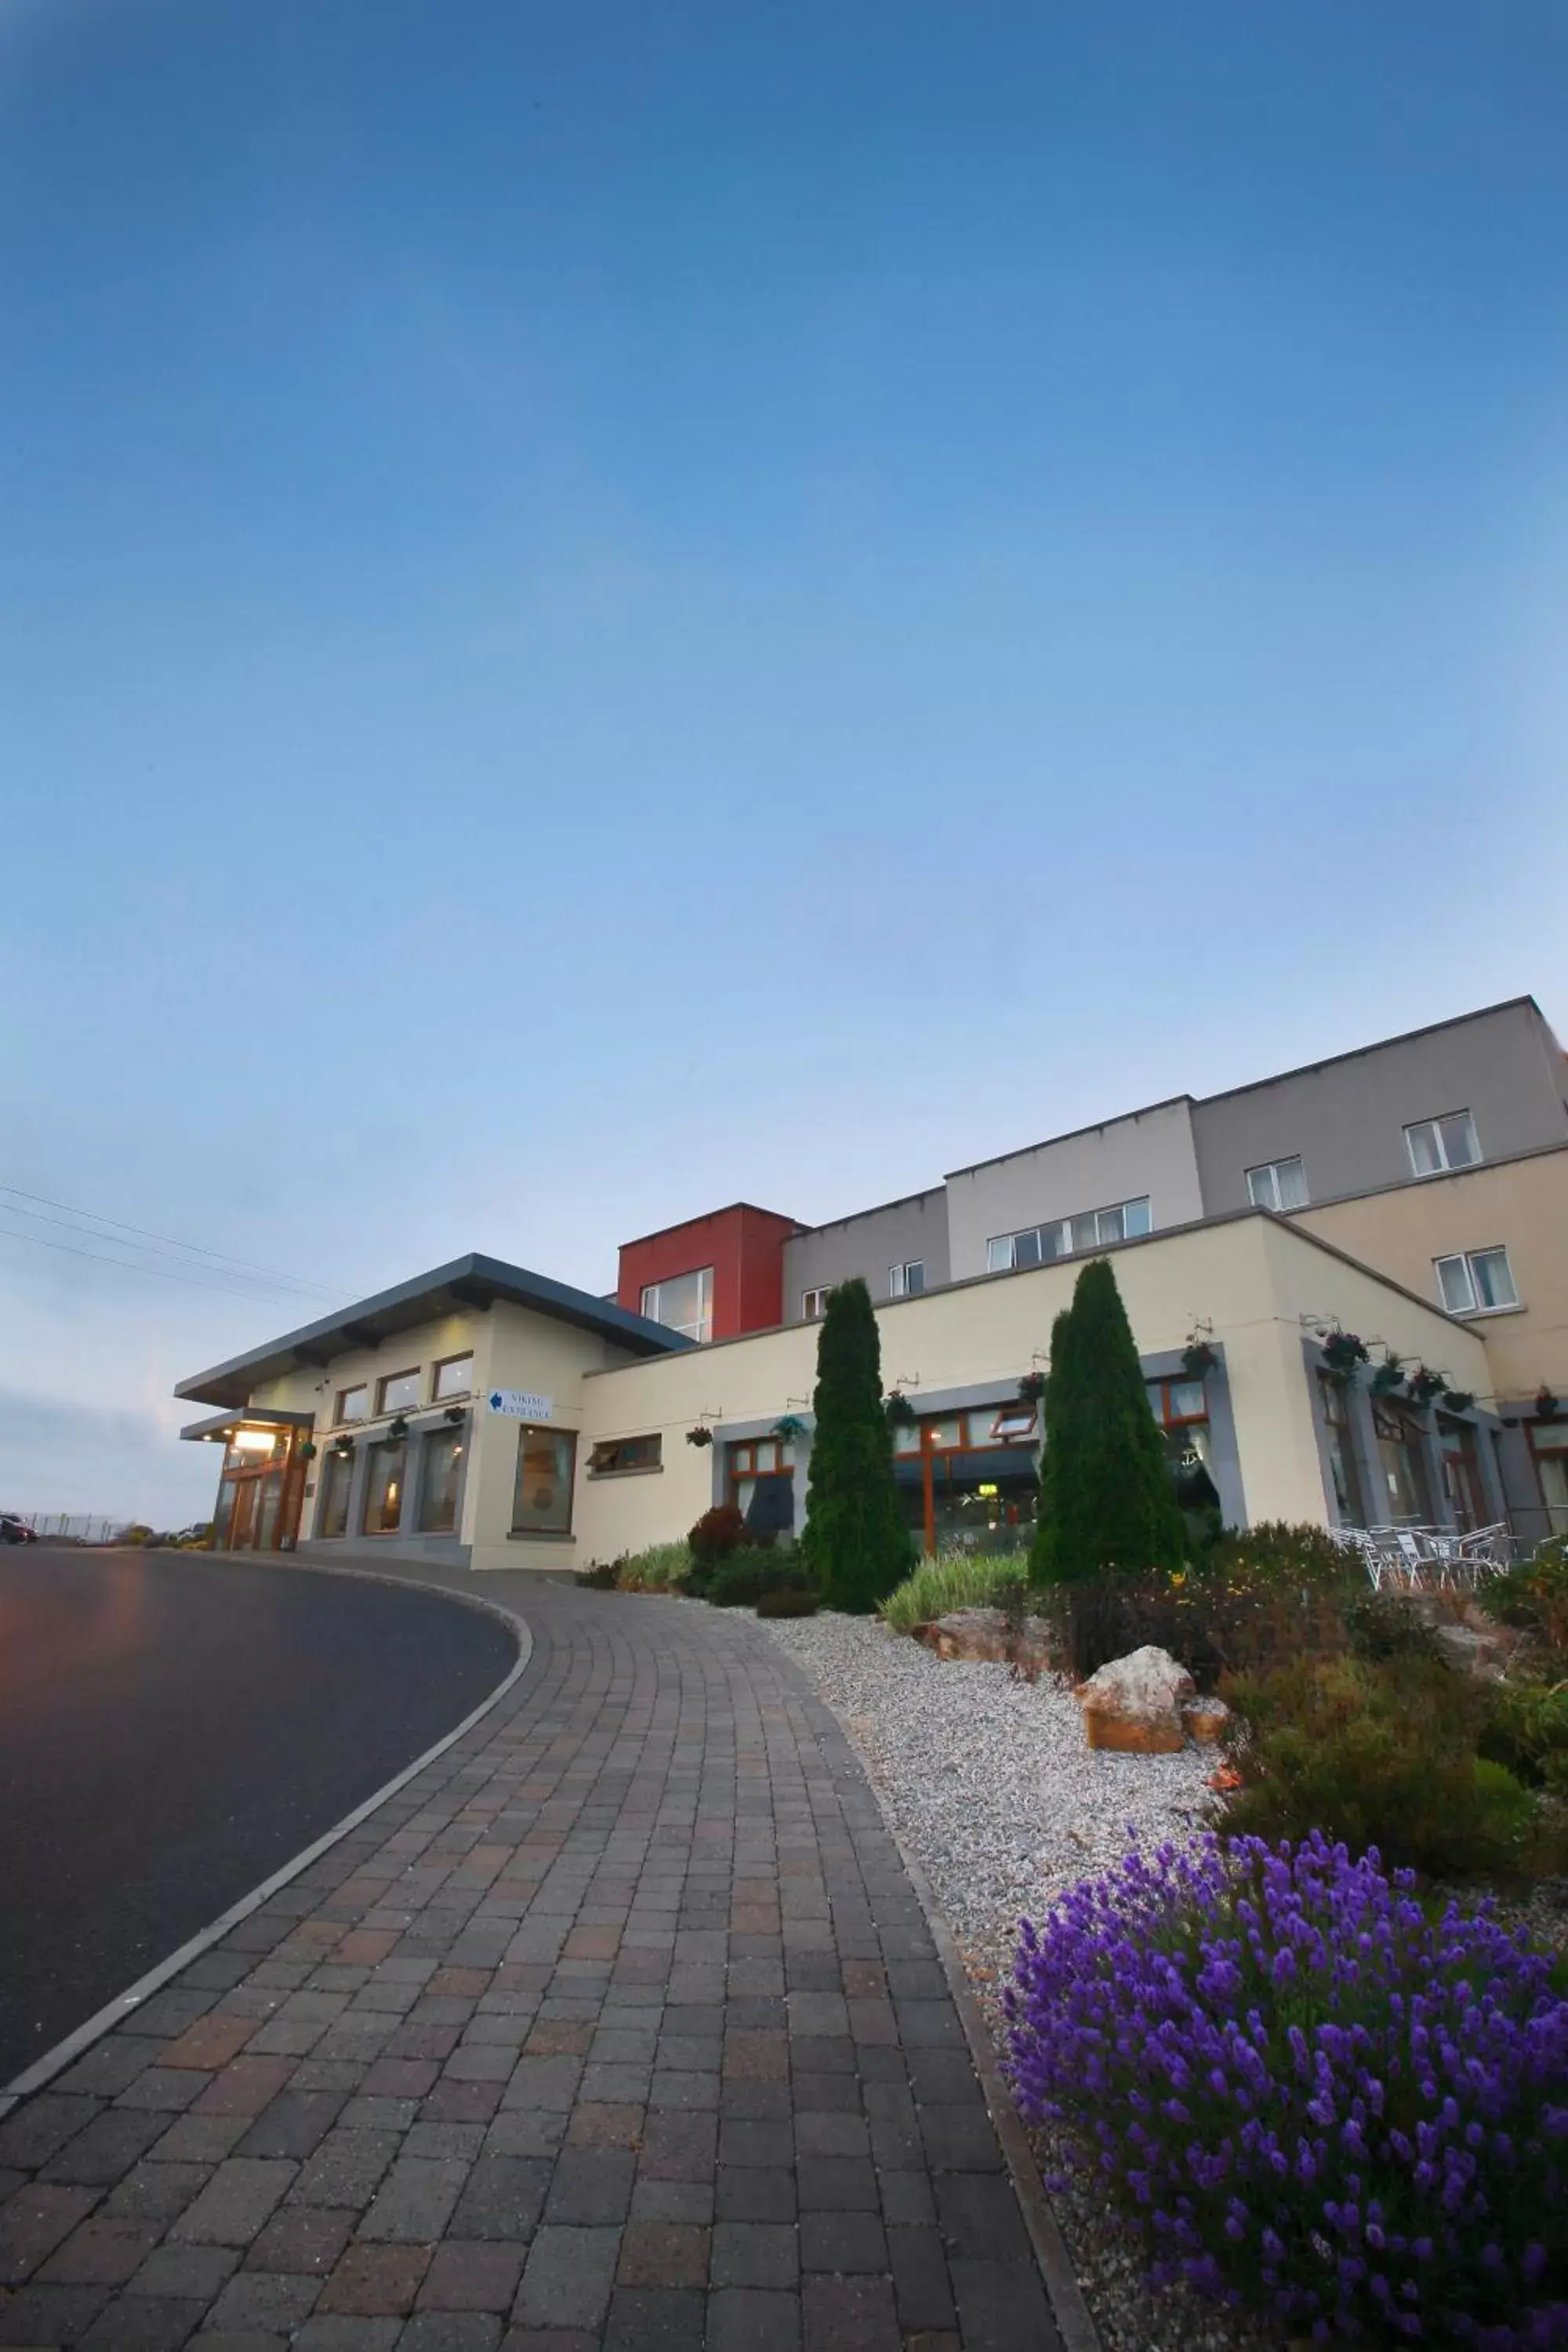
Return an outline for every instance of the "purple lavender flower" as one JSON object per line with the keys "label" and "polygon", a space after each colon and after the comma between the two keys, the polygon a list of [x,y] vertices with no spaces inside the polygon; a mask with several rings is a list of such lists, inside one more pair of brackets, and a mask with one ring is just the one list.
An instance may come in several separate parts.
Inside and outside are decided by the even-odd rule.
{"label": "purple lavender flower", "polygon": [[1251,1839],[1128,1854],[1118,1870],[1064,1896],[1041,1928],[1025,1922],[1007,2001],[1014,2092],[1027,2120],[1059,2118],[1100,2180],[1148,2234],[1155,2279],[1253,2304],[1316,2340],[1348,2337],[1459,2343],[1494,2352],[1568,2352],[1568,2003],[1553,1992],[1548,1962],[1483,1911],[1426,1919],[1407,1873],[1385,1874],[1374,1852],[1357,1861],[1317,1834],[1294,1849]]}

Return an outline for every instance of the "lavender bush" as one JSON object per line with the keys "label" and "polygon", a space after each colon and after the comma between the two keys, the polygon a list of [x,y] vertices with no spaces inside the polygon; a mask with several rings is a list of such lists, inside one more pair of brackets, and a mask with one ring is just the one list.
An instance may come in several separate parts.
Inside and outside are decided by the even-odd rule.
{"label": "lavender bush", "polygon": [[1317,1833],[1293,1849],[1247,1838],[1129,1855],[1115,1872],[1064,1897],[1040,1930],[1025,1921],[1007,2004],[1014,2090],[1026,2120],[1058,2120],[1109,2189],[1146,2228],[1157,2284],[1183,2280],[1212,2297],[1262,2306],[1299,2335],[1462,2342],[1480,2352],[1568,2346],[1568,2003],[1553,1991],[1549,1963],[1483,1911],[1430,1921],[1414,1896],[1411,1873],[1385,1874],[1374,1852],[1357,1861]]}

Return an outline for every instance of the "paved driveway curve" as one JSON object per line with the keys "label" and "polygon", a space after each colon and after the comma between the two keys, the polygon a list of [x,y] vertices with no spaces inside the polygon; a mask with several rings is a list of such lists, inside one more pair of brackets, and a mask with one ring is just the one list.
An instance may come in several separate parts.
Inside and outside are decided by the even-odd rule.
{"label": "paved driveway curve", "polygon": [[689,1604],[581,1591],[507,1575],[485,1585],[524,1607],[535,1639],[529,1671],[486,1721],[0,2127],[1,2342],[108,2352],[180,2346],[199,2328],[202,2352],[1053,2352],[1058,2342],[1020,2214],[925,1919],[860,1769],[838,1729],[763,1628]]}
{"label": "paved driveway curve", "polygon": [[0,1549],[0,2086],[331,1827],[458,1722],[503,1678],[516,1656],[512,1634],[501,1622],[416,1591],[180,1554],[99,1554],[40,1548]]}

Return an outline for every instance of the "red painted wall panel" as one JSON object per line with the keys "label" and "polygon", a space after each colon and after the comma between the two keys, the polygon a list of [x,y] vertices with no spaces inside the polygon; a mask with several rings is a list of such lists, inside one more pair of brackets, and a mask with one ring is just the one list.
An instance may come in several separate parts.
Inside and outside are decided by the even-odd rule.
{"label": "red painted wall panel", "polygon": [[616,1302],[632,1312],[640,1312],[643,1286],[710,1265],[713,1269],[712,1324],[715,1340],[775,1326],[783,1320],[783,1247],[785,1238],[802,1229],[791,1219],[742,1202],[621,1245]]}

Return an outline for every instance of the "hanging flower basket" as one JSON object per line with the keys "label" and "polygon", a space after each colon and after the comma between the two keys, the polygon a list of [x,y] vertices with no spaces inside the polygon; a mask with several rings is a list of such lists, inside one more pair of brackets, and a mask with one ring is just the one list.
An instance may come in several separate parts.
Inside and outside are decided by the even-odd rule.
{"label": "hanging flower basket", "polygon": [[1379,1396],[1391,1396],[1403,1385],[1405,1378],[1403,1360],[1390,1350],[1372,1373],[1371,1386],[1373,1393]]}
{"label": "hanging flower basket", "polygon": [[906,1427],[914,1425],[918,1417],[905,1394],[895,1390],[884,1400],[884,1411],[889,1427]]}
{"label": "hanging flower basket", "polygon": [[1369,1361],[1369,1352],[1363,1341],[1355,1333],[1335,1330],[1320,1335],[1324,1365],[1331,1376],[1343,1383],[1353,1377],[1358,1366]]}
{"label": "hanging flower basket", "polygon": [[1475,1393],[1446,1387],[1442,1391],[1441,1401],[1445,1408],[1451,1412],[1458,1414],[1467,1412],[1474,1406]]}
{"label": "hanging flower basket", "polygon": [[1183,1351],[1182,1362],[1184,1376],[1189,1381],[1203,1381],[1211,1370],[1215,1369],[1219,1361],[1217,1351],[1208,1341],[1194,1339]]}
{"label": "hanging flower basket", "polygon": [[689,1444],[700,1448],[711,1446],[714,1441],[712,1429],[707,1425],[700,1424],[686,1432],[686,1442]]}
{"label": "hanging flower basket", "polygon": [[465,1417],[465,1408],[461,1406],[450,1406],[446,1411],[443,1417],[447,1423],[455,1426],[460,1424]]}
{"label": "hanging flower basket", "polygon": [[1534,1398],[1534,1406],[1536,1416],[1542,1420],[1553,1418],[1559,1412],[1559,1400],[1543,1381]]}
{"label": "hanging flower basket", "polygon": [[307,1439],[300,1444],[297,1450],[297,1457],[302,1461],[309,1462],[315,1458],[318,1451],[317,1447],[311,1440]]}
{"label": "hanging flower basket", "polygon": [[805,1423],[802,1418],[792,1413],[785,1413],[773,1426],[772,1436],[788,1444],[805,1435]]}
{"label": "hanging flower basket", "polygon": [[340,1459],[352,1460],[354,1450],[351,1438],[344,1436],[335,1440],[331,1450],[334,1456]]}
{"label": "hanging flower basket", "polygon": [[1446,1375],[1432,1370],[1422,1364],[1409,1376],[1408,1388],[1411,1399],[1418,1407],[1425,1408],[1447,1390]]}
{"label": "hanging flower basket", "polygon": [[1037,1369],[1033,1369],[1021,1377],[1017,1385],[1017,1394],[1022,1402],[1037,1405],[1045,1395],[1047,1385],[1047,1373]]}
{"label": "hanging flower basket", "polygon": [[405,1416],[400,1413],[394,1417],[384,1434],[383,1443],[389,1445],[399,1444],[409,1435],[409,1425]]}

